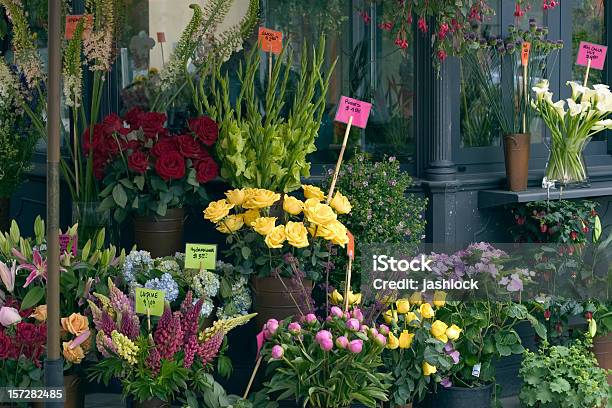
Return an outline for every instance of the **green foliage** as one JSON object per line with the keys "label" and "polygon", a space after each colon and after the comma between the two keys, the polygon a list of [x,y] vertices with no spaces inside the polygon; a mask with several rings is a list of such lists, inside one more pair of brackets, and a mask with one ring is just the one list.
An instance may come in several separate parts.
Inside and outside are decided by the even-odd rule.
{"label": "green foliage", "polygon": [[299,77],[292,104],[285,116],[284,109],[288,103],[286,93],[289,78],[292,71],[292,52],[285,56],[285,51],[277,58],[264,96],[260,97],[257,91],[261,54],[256,46],[246,57],[246,63],[239,68],[237,75],[242,89],[234,102],[230,97],[230,86],[228,74],[222,75],[218,66],[210,86],[211,100],[202,96],[201,102],[207,114],[220,124],[220,133],[216,151],[221,160],[221,176],[227,179],[235,188],[252,187],[263,188],[278,192],[289,192],[301,187],[301,177],[310,177],[310,164],[305,157],[316,150],[315,142],[325,108],[329,79],[336,63],[330,67],[327,76],[322,73],[324,61],[325,43],[323,36],[318,45],[309,53],[305,44],[303,48]]}
{"label": "green foliage", "polygon": [[520,372],[524,382],[520,395],[520,399],[525,406],[542,408],[565,407],[570,408],[593,407],[601,407],[612,398],[612,388],[607,384],[606,371],[597,366],[597,362],[589,349],[591,345],[590,339],[583,342],[578,342],[570,347],[560,346],[554,346],[550,347],[545,343],[542,349],[537,353],[526,351]]}

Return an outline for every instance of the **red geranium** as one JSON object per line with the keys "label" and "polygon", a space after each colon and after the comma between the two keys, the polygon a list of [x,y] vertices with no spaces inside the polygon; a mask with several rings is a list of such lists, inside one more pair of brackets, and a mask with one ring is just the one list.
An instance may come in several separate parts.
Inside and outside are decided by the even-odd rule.
{"label": "red geranium", "polygon": [[142,174],[147,170],[148,164],[148,157],[143,151],[139,150],[135,150],[128,158],[128,167],[133,171],[137,173]]}
{"label": "red geranium", "polygon": [[156,171],[160,177],[166,181],[173,180],[181,179],[185,174],[185,161],[183,157],[179,152],[175,151],[170,151],[158,158],[155,167]]}
{"label": "red geranium", "polygon": [[201,156],[202,149],[199,142],[193,137],[189,135],[181,135],[176,137],[177,142],[180,153],[185,157],[190,158],[197,158]]}
{"label": "red geranium", "polygon": [[197,118],[190,119],[188,123],[189,125],[189,129],[207,146],[212,146],[216,141],[218,137],[219,131],[218,125],[215,121],[210,118],[206,116],[201,116]]}
{"label": "red geranium", "polygon": [[209,156],[197,162],[195,166],[196,170],[196,178],[199,183],[205,183],[210,181],[214,179],[218,176],[219,172],[219,168],[217,164],[212,157]]}

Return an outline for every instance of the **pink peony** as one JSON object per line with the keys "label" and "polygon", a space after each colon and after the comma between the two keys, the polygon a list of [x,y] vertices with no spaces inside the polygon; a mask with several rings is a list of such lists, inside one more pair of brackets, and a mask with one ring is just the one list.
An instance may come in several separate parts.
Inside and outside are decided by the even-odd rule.
{"label": "pink peony", "polygon": [[317,322],[317,318],[316,317],[313,313],[310,313],[305,316],[305,320],[307,324],[313,324]]}
{"label": "pink peony", "polygon": [[290,332],[295,335],[299,334],[301,332],[301,328],[300,324],[296,322],[293,322],[289,324],[288,327],[289,332]]}
{"label": "pink peony", "polygon": [[361,326],[359,320],[352,318],[346,322],[346,327],[351,331],[355,331],[353,332],[359,331]]}
{"label": "pink peony", "polygon": [[278,360],[282,358],[284,354],[284,350],[282,346],[278,345],[274,345],[271,352],[271,355],[273,359]]}
{"label": "pink peony", "polygon": [[348,347],[349,351],[355,354],[357,354],[361,352],[363,348],[363,341],[359,339],[357,339],[350,342],[349,341]]}
{"label": "pink peony", "polygon": [[335,317],[342,318],[344,315],[341,309],[337,306],[333,306],[330,310],[331,315]]}
{"label": "pink peony", "polygon": [[328,338],[324,339],[319,343],[322,350],[325,351],[330,351],[333,347],[333,342],[331,338],[327,339]]}
{"label": "pink peony", "polygon": [[348,339],[344,336],[341,336],[337,338],[335,343],[337,347],[341,349],[345,349],[347,348],[349,343]]}
{"label": "pink peony", "polygon": [[315,336],[315,340],[320,344],[325,340],[330,340],[331,342],[332,337],[332,333],[326,330],[320,330]]}

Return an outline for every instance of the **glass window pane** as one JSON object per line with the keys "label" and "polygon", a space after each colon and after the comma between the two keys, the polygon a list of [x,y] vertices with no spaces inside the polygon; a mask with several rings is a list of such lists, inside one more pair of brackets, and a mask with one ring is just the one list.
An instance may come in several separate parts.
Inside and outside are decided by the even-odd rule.
{"label": "glass window pane", "polygon": [[[600,44],[606,44],[605,35],[605,23],[604,0],[573,0],[572,19],[574,23],[572,35],[572,64],[573,70],[572,75],[572,79],[579,80],[585,77],[586,68],[573,63],[576,60],[580,41],[585,41]],[[590,70],[589,77],[589,84],[604,83],[603,71],[597,70]]]}

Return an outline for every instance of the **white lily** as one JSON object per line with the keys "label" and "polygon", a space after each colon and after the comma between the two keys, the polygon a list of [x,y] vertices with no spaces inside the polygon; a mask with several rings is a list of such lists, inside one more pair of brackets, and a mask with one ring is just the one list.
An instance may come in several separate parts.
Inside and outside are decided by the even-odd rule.
{"label": "white lily", "polygon": [[583,105],[581,104],[576,103],[573,98],[567,98],[567,102],[569,110],[570,116],[574,117],[579,115],[582,113]]}
{"label": "white lily", "polygon": [[553,107],[557,113],[560,117],[562,119],[564,118],[567,112],[566,113],[565,106],[565,100],[560,100],[553,104]]}
{"label": "white lily", "polygon": [[578,99],[578,97],[584,93],[585,89],[586,88],[577,82],[573,81],[568,81],[566,84],[570,86],[572,90],[572,97],[571,97],[574,101]]}
{"label": "white lily", "polygon": [[607,129],[612,129],[612,119],[605,119],[600,121],[596,122],[592,129],[592,130],[597,131],[601,131]]}
{"label": "white lily", "polygon": [[10,268],[4,263],[0,261],[0,278],[4,284],[7,290],[12,293],[14,289],[15,280],[16,272],[16,261],[13,261],[12,267]]}

